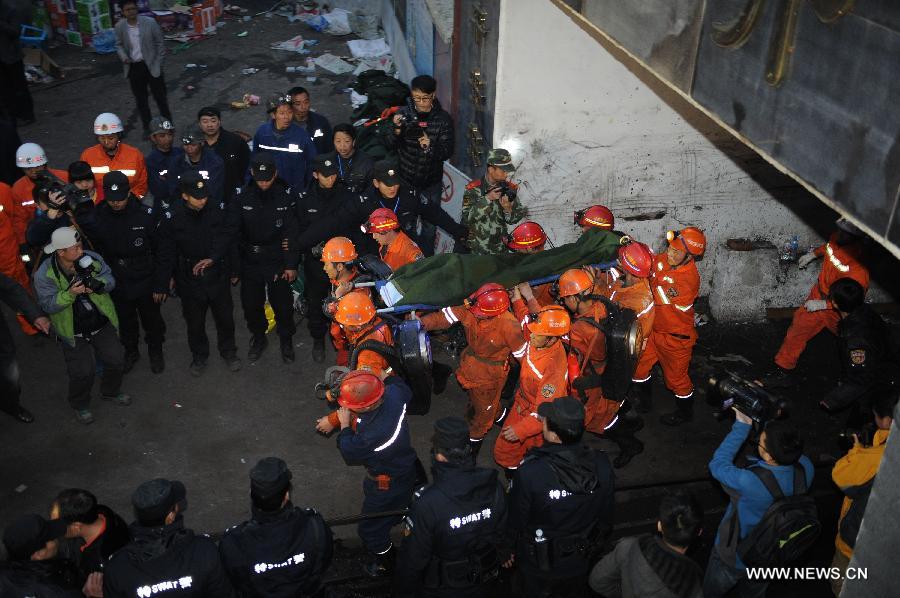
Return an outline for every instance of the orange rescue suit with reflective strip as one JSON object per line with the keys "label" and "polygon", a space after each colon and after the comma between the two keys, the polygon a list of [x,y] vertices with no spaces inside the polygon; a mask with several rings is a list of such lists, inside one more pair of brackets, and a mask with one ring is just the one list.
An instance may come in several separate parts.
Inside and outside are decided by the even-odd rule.
{"label": "orange rescue suit with reflective strip", "polygon": [[80,159],[90,164],[95,180],[95,185],[97,192],[94,202],[98,203],[103,200],[103,178],[106,173],[115,170],[122,171],[128,178],[132,193],[140,197],[146,195],[148,188],[146,167],[143,155],[134,147],[124,143],[120,143],[114,156],[110,157],[100,144],[86,148],[82,153]]}
{"label": "orange rescue suit with reflective strip", "polygon": [[814,252],[816,256],[823,258],[822,266],[818,278],[817,283],[810,292],[809,299],[826,299],[831,286],[835,281],[841,278],[851,278],[855,280],[867,291],[869,283],[869,274],[867,268],[861,264],[862,254],[862,245],[858,241],[842,246],[837,244],[838,233],[833,233],[828,242],[820,246]]}
{"label": "orange rescue suit with reflective strip", "polygon": [[650,287],[652,291],[655,305],[655,316],[653,324],[654,332],[682,335],[695,338],[696,334],[694,322],[694,303],[698,295],[700,286],[700,276],[693,258],[686,263],[674,268],[668,264],[666,252],[655,256],[652,268]]}
{"label": "orange rescue suit with reflective strip", "polygon": [[621,307],[634,311],[640,324],[644,338],[648,337],[653,328],[653,323],[655,315],[655,306],[653,296],[648,279],[638,279],[632,286],[624,287],[624,277],[614,269],[610,269],[605,277],[598,277],[594,287],[594,292],[608,298]]}
{"label": "orange rescue suit with reflective strip", "polygon": [[399,231],[398,236],[389,245],[386,249],[382,247],[378,249],[383,262],[389,266],[393,272],[403,266],[423,258],[424,256],[421,250],[416,243],[409,238],[404,232]]}

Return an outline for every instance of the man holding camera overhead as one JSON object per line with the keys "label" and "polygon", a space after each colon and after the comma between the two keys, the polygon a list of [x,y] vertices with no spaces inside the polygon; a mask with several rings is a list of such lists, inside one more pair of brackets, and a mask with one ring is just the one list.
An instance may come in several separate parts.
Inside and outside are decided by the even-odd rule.
{"label": "man holding camera overhead", "polygon": [[122,406],[130,405],[131,400],[129,396],[120,392],[123,373],[124,349],[118,337],[118,321],[113,303],[109,293],[116,285],[109,267],[97,253],[83,250],[80,235],[73,227],[62,227],[54,231],[50,242],[43,250],[49,257],[43,261],[34,276],[34,286],[39,305],[50,318],[53,333],[61,340],[69,378],[68,399],[80,424],[89,424],[95,421],[90,410],[90,395],[96,372],[95,354],[103,361],[104,367],[101,386],[101,397]]}

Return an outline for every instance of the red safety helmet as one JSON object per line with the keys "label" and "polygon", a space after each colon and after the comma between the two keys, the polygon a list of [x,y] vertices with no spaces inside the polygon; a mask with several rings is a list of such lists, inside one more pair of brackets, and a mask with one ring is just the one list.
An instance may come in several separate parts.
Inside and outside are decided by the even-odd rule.
{"label": "red safety helmet", "polygon": [[376,316],[376,310],[371,298],[365,293],[352,292],[345,295],[339,300],[334,316],[335,321],[342,325],[359,326],[363,325],[371,321]]}
{"label": "red safety helmet", "polygon": [[618,248],[618,264],[624,270],[639,278],[645,278],[649,277],[654,257],[652,250],[646,244],[638,242],[631,242]]}
{"label": "red safety helmet", "polygon": [[558,297],[564,297],[578,295],[586,291],[592,290],[594,282],[593,277],[581,268],[568,270],[561,275],[558,281]]}
{"label": "red safety helmet", "polygon": [[579,226],[589,226],[605,230],[612,230],[614,227],[614,216],[610,209],[602,205],[593,205],[585,209],[579,210],[574,212],[574,223]]}
{"label": "red safety helmet", "polygon": [[387,208],[379,208],[371,213],[366,223],[359,228],[365,233],[373,233],[399,229],[400,226],[398,218],[394,212]]}
{"label": "red safety helmet", "polygon": [[541,308],[537,314],[533,314],[532,320],[527,323],[528,330],[533,333],[545,336],[553,336],[557,337],[565,335],[569,333],[571,322],[570,317],[567,311],[562,306],[556,305],[549,305]]}
{"label": "red safety helmet", "polygon": [[510,306],[510,302],[509,297],[505,289],[502,285],[495,283],[486,283],[464,300],[464,304],[475,317],[488,318],[497,316],[508,310]]}
{"label": "red safety helmet", "polygon": [[354,245],[351,240],[345,237],[334,237],[325,243],[322,252],[321,261],[325,262],[344,263],[357,259],[358,255]]}
{"label": "red safety helmet", "polygon": [[535,248],[542,249],[548,239],[542,227],[537,223],[530,221],[526,221],[516,227],[511,234],[504,237],[504,243],[511,249],[519,251]]}
{"label": "red safety helmet", "polygon": [[355,410],[366,408],[376,403],[384,395],[384,383],[378,376],[370,372],[362,370],[353,370],[344,375],[340,383],[337,401],[340,406]]}
{"label": "red safety helmet", "polygon": [[680,241],[681,248],[690,255],[697,257],[701,256],[705,253],[706,238],[703,232],[699,229],[695,227],[687,227],[679,231],[668,231],[666,237],[670,245],[674,245],[676,241]]}

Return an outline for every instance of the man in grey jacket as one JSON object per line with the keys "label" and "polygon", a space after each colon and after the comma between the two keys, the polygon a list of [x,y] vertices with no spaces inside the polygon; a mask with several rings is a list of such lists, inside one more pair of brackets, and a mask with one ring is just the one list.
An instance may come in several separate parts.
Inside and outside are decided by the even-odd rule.
{"label": "man in grey jacket", "polygon": [[149,126],[151,118],[147,88],[149,87],[161,115],[172,122],[173,118],[167,102],[167,96],[162,67],[164,48],[164,39],[161,29],[153,18],[138,15],[136,0],[121,0],[121,9],[125,18],[119,21],[115,27],[117,53],[124,65],[124,73],[129,82],[136,101],[145,136],[149,135]]}

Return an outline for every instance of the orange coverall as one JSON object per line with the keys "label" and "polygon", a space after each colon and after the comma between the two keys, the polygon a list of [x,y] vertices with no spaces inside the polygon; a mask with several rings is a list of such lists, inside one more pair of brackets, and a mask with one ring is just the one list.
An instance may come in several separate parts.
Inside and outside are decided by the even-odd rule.
{"label": "orange coverall", "polygon": [[[25,243],[25,232],[29,223],[33,219],[36,207],[33,195],[33,190],[35,186],[34,181],[27,176],[22,176],[12,185],[12,194],[14,199],[24,210],[13,210],[13,224],[18,236],[21,230],[21,243]],[[54,175],[64,181],[68,182],[68,172],[56,169],[47,169]]]}
{"label": "orange coverall", "polygon": [[380,246],[379,251],[382,261],[390,267],[393,272],[403,266],[423,258],[424,256],[421,250],[416,243],[409,238],[404,232],[398,231],[398,236],[385,248]]}
{"label": "orange coverall", "polygon": [[[537,418],[537,410],[540,404],[568,394],[568,372],[567,353],[560,338],[554,344],[542,349],[535,349],[530,342],[512,354],[521,361],[519,385],[516,391],[512,409],[504,423],[504,427],[511,427],[520,440],[512,442],[505,439],[502,435],[498,435],[494,448],[494,456],[497,463],[506,469],[516,469],[529,449],[543,444],[543,425]],[[517,320],[523,321],[527,314],[527,308],[522,300],[516,300],[513,305]]]}
{"label": "orange coverall", "polygon": [[[349,358],[349,352],[347,348],[347,343],[343,328],[337,322],[332,320],[329,331],[331,337],[337,353],[337,365],[347,365]],[[371,298],[371,289],[366,286],[361,288],[355,288],[350,291],[352,293],[362,293]],[[337,285],[335,281],[331,281],[332,287],[332,296],[334,296]],[[355,271],[350,280],[352,282],[357,277],[358,273]]]}
{"label": "orange coverall", "polygon": [[[351,333],[342,328],[346,336],[341,338],[342,345],[338,349],[338,360],[337,365],[345,366],[349,365],[349,356],[352,348],[367,340],[378,341],[393,347],[393,339],[390,327],[379,318],[375,317],[368,327],[356,333]],[[356,369],[368,371],[378,376],[390,367],[388,362],[379,354],[369,350],[364,350],[359,353]],[[332,411],[328,416],[329,422],[334,426],[339,428],[340,424],[336,411]]]}
{"label": "orange coverall", "polygon": [[[0,272],[18,282],[29,294],[33,296],[28,275],[20,256],[19,247],[20,243],[17,232],[14,227],[14,221],[12,217],[16,210],[25,210],[13,198],[10,187],[4,183],[0,183]],[[22,314],[17,314],[17,319],[21,328],[25,334],[32,335],[37,334],[37,330],[26,320]]]}
{"label": "orange coverall", "polygon": [[100,144],[86,148],[82,153],[80,159],[91,165],[92,172],[94,173],[96,193],[95,202],[100,203],[103,199],[103,176],[113,170],[119,170],[127,176],[131,187],[131,192],[140,197],[146,195],[148,189],[147,174],[144,157],[135,147],[124,143],[120,143],[113,158],[109,156]]}
{"label": "orange coverall", "polygon": [[[807,300],[827,299],[831,285],[840,278],[852,278],[862,285],[863,289],[868,290],[869,276],[867,268],[860,263],[862,248],[860,243],[853,243],[843,246],[837,244],[837,232],[827,242],[815,250],[816,255],[824,258],[818,279],[808,295]],[[794,312],[793,319],[775,359],[777,365],[786,370],[794,369],[809,340],[826,328],[833,334],[837,334],[837,328],[840,318],[838,312],[829,305],[829,308],[809,313],[803,305]]]}
{"label": "orange coverall", "polygon": [[509,357],[512,352],[522,350],[525,346],[520,325],[512,314],[507,311],[495,317],[487,318],[475,317],[466,306],[455,306],[422,316],[421,321],[426,330],[444,329],[458,322],[462,324],[469,344],[461,354],[456,376],[461,387],[466,390],[469,400],[466,411],[466,418],[469,424],[470,440],[480,440],[485,436],[498,416],[501,395],[509,368]]}
{"label": "orange coverall", "polygon": [[624,287],[624,276],[614,268],[610,268],[604,276],[600,276],[595,280],[594,293],[605,296],[620,306],[634,311],[641,326],[641,330],[646,343],[652,331],[655,314],[653,293],[650,287],[649,279],[640,279],[634,284],[628,287]]}
{"label": "orange coverall", "polygon": [[633,379],[636,383],[649,380],[652,367],[659,361],[666,385],[677,398],[684,399],[692,397],[694,388],[688,372],[693,348],[697,338],[694,322],[694,304],[700,288],[700,277],[694,260],[675,268],[669,265],[665,252],[655,256],[651,276],[650,288],[654,291],[655,315],[652,332],[636,367]]}
{"label": "orange coverall", "polygon": [[[570,344],[578,353],[581,375],[602,375],[606,365],[606,338],[604,333],[589,321],[601,322],[605,315],[605,309],[600,304],[592,317],[582,316],[573,318],[569,336]],[[602,434],[616,418],[620,404],[605,398],[600,386],[584,390],[584,397],[573,388],[572,394],[585,402],[585,429],[596,434]]]}

